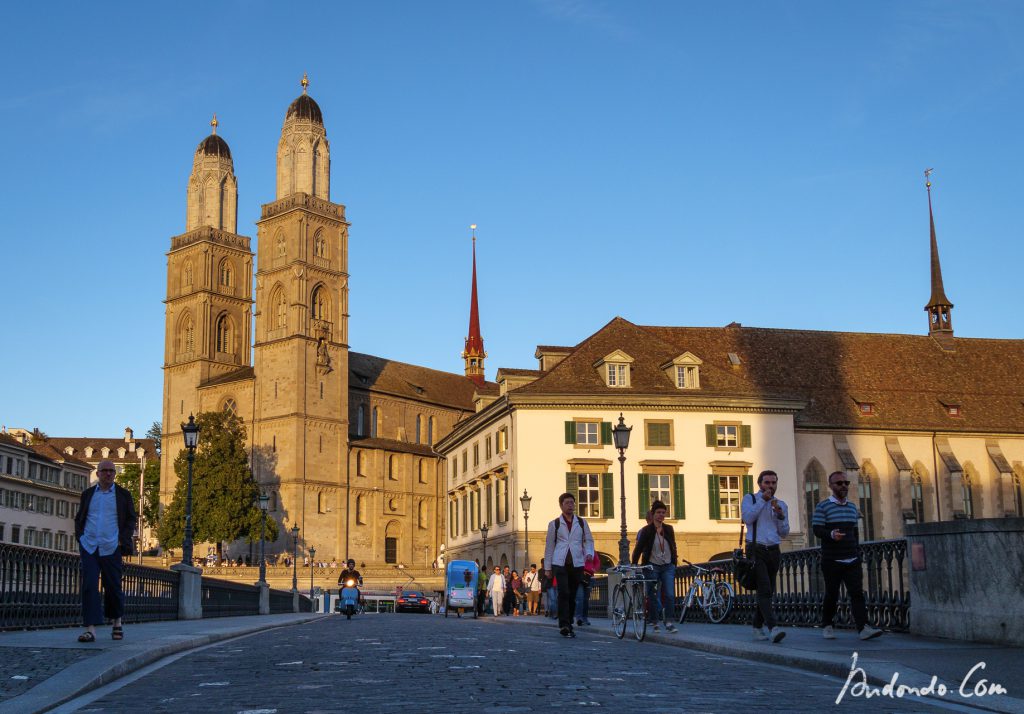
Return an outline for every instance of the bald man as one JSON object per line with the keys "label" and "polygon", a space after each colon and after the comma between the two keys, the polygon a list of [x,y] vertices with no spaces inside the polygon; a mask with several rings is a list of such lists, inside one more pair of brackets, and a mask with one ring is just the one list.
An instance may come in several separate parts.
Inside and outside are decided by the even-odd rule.
{"label": "bald man", "polygon": [[[124,488],[115,484],[116,469],[112,461],[104,460],[97,465],[98,483],[85,489],[82,494],[79,509],[75,519],[75,532],[81,556],[83,621],[86,629],[78,638],[79,642],[95,642],[95,626],[104,624],[104,615],[113,621],[112,639],[123,640],[122,616],[124,609],[124,597],[122,587],[122,555],[133,555],[133,540],[137,519],[137,515],[131,494]],[[101,604],[99,582],[102,577],[104,592]]]}

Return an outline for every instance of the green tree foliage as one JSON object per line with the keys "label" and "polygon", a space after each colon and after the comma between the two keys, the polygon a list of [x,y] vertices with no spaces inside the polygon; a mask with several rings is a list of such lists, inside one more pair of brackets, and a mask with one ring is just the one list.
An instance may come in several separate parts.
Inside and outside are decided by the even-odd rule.
{"label": "green tree foliage", "polygon": [[[145,499],[145,505],[143,515],[146,524],[152,526],[156,524],[159,518],[160,463],[155,457],[146,461],[144,485]],[[139,484],[141,469],[139,464],[132,463],[126,465],[122,474],[118,475],[117,482],[132,494],[137,512],[139,507]]]}
{"label": "green tree foliage", "polygon": [[161,438],[162,438],[162,421],[154,421],[149,429],[145,434],[146,438],[152,439],[155,443],[155,448],[158,455],[161,452],[162,444]]}
{"label": "green tree foliage", "polygon": [[[222,542],[243,539],[254,542],[259,540],[261,513],[258,502],[259,489],[249,469],[245,445],[246,432],[243,422],[229,411],[199,413],[195,419],[200,428],[193,468],[193,543],[215,542],[220,556]],[[184,519],[188,470],[187,449],[182,449],[175,459],[174,468],[178,479],[172,502],[160,519],[158,535],[163,547],[181,547],[184,534]],[[266,518],[266,539],[271,542],[277,539],[278,529],[275,519]]]}

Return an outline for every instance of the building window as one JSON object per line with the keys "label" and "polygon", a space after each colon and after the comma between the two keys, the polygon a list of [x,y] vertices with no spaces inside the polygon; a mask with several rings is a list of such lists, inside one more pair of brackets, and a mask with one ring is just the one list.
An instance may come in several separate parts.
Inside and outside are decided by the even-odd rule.
{"label": "building window", "polygon": [[960,405],[947,405],[947,412],[949,416],[954,417],[962,417],[962,409]]}
{"label": "building window", "polygon": [[272,310],[275,328],[285,328],[287,323],[287,302],[283,288],[278,287],[275,291],[274,295],[271,300]]}
{"label": "building window", "polygon": [[646,447],[651,448],[671,448],[673,444],[672,441],[672,421],[651,421],[649,420],[645,422]]}
{"label": "building window", "polygon": [[418,477],[419,483],[424,484],[428,483],[427,476],[428,466],[429,462],[425,459],[420,459],[418,466]]}
{"label": "building window", "polygon": [[720,475],[717,478],[718,484],[719,519],[738,519],[740,516],[740,499],[741,495],[740,486],[740,477],[733,475]]}
{"label": "building window", "polygon": [[915,523],[925,523],[923,487],[923,481],[920,474],[914,473],[911,478],[911,506],[915,519]]}
{"label": "building window", "polygon": [[858,402],[858,407],[860,415],[869,416],[875,414],[875,407],[874,403],[866,402]]}
{"label": "building window", "polygon": [[391,480],[398,480],[398,458],[395,454],[388,457],[388,478]]}
{"label": "building window", "polygon": [[20,525],[11,525],[11,538],[10,542],[16,544],[20,542]]}
{"label": "building window", "polygon": [[449,537],[454,538],[456,534],[455,530],[456,518],[456,502],[453,500],[449,500]]}
{"label": "building window", "polygon": [[360,450],[356,452],[356,472],[358,476],[366,476],[366,455],[364,451]]}
{"label": "building window", "polygon": [[464,475],[468,470],[468,450],[464,450],[462,453],[462,471]]}
{"label": "building window", "polygon": [[329,301],[326,288],[322,286],[318,286],[314,290],[311,297],[310,309],[312,318],[317,320],[330,321]]}
{"label": "building window", "polygon": [[461,509],[461,533],[464,534],[468,532],[468,501],[467,494],[464,493],[461,498],[460,511]]}
{"label": "building window", "polygon": [[326,258],[327,256],[327,242],[322,233],[319,229],[314,236],[314,253],[315,257]]}
{"label": "building window", "polygon": [[183,288],[191,288],[193,284],[193,269],[191,261],[186,261],[184,266],[183,275]]}
{"label": "building window", "polygon": [[502,478],[497,480],[496,485],[496,519],[498,523],[506,523],[508,515],[508,484],[506,479]]}
{"label": "building window", "polygon": [[195,333],[194,324],[191,315],[186,315],[183,319],[180,330],[179,343],[179,353],[184,354],[190,354],[194,351],[195,341]]}
{"label": "building window", "polygon": [[738,436],[739,425],[716,425],[716,446],[719,448],[737,448],[739,443]]}
{"label": "building window", "polygon": [[609,363],[606,365],[607,371],[607,386],[612,387],[629,387],[629,365],[618,363]]}
{"label": "building window", "polygon": [[433,415],[428,418],[427,426],[428,430],[427,437],[427,444],[432,446],[434,443],[435,425],[436,419]]}
{"label": "building window", "polygon": [[479,442],[473,444],[473,464],[474,468],[479,466],[480,459],[480,455]]}
{"label": "building window", "polygon": [[578,421],[574,422],[575,432],[575,443],[578,445],[599,445],[599,422],[592,422]]}
{"label": "building window", "polygon": [[508,450],[508,431],[507,427],[503,427],[498,430],[496,437],[496,449],[498,453],[502,453]]}
{"label": "building window", "polygon": [[458,473],[458,458],[454,457],[451,461],[451,480],[453,483],[457,479]]}
{"label": "building window", "polygon": [[420,444],[422,437],[422,416],[417,414],[415,424],[415,443]]}
{"label": "building window", "polygon": [[863,525],[862,536],[865,541],[871,541],[875,539],[875,531],[873,515],[873,499],[871,478],[862,471],[861,475],[858,481],[858,492],[859,506],[863,521]]}
{"label": "building window", "polygon": [[231,264],[228,259],[223,259],[220,264],[219,274],[220,278],[220,284],[227,287],[232,286],[232,281],[233,277]]}
{"label": "building window", "polygon": [[356,417],[357,421],[356,428],[356,434],[361,437],[365,435],[365,405],[360,404],[357,408],[357,413]]}
{"label": "building window", "polygon": [[356,523],[362,525],[367,523],[367,507],[366,503],[367,499],[366,495],[357,495],[356,504]]}
{"label": "building window", "polygon": [[681,389],[699,389],[699,368],[696,366],[677,366],[676,371],[676,377],[677,387]]}
{"label": "building window", "polygon": [[418,505],[418,515],[417,520],[419,529],[428,529],[428,514],[427,503],[421,500]]}
{"label": "building window", "polygon": [[372,410],[372,417],[370,423],[371,437],[375,438],[378,436],[380,415],[379,412],[379,407],[374,406]]}
{"label": "building window", "polygon": [[581,473],[576,475],[578,480],[577,503],[577,513],[584,517],[601,517],[601,483],[600,474],[594,473]]}
{"label": "building window", "polygon": [[961,482],[964,510],[964,517],[970,519],[975,518],[974,508],[973,487],[971,476],[966,472],[962,474]]}
{"label": "building window", "polygon": [[486,484],[485,509],[483,519],[485,523],[489,524],[493,522],[492,518],[493,508],[493,488],[491,483]]}
{"label": "building window", "polygon": [[224,403],[222,410],[231,414],[237,415],[237,405],[234,399],[230,398],[227,398]]}
{"label": "building window", "polygon": [[672,508],[672,477],[668,474],[649,474],[649,485],[650,503],[659,500],[666,504],[668,514],[671,516],[674,512]]}
{"label": "building window", "polygon": [[[813,520],[813,515],[818,503],[822,500],[821,489],[825,477],[824,468],[815,458],[811,462],[804,471],[804,498],[805,522],[810,525]],[[807,532],[808,547],[813,547],[817,544],[817,540],[812,530],[808,525]]]}
{"label": "building window", "polygon": [[751,448],[751,426],[733,422],[717,422],[705,425],[706,433],[706,445],[715,449],[732,451]]}
{"label": "building window", "polygon": [[216,351],[219,353],[231,353],[232,336],[231,333],[231,323],[230,318],[226,315],[221,315],[217,320],[215,333],[216,343]]}
{"label": "building window", "polygon": [[389,564],[393,564],[397,563],[397,548],[398,542],[396,537],[385,537],[385,562]]}

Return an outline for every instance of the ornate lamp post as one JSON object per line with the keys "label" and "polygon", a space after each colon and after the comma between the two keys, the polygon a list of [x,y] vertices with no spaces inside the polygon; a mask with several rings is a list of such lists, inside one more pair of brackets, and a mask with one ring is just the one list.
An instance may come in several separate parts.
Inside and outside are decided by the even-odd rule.
{"label": "ornate lamp post", "polygon": [[485,523],[480,526],[480,531],[482,536],[483,548],[483,554],[481,564],[481,568],[486,571],[487,567],[486,558],[486,552],[487,536],[489,529],[488,525]]}
{"label": "ornate lamp post", "polygon": [[526,489],[524,487],[524,492],[520,499],[522,509],[524,518],[525,546],[525,561],[523,567],[524,571],[529,568],[530,563],[529,554],[528,514],[530,509],[532,498],[528,496]]}
{"label": "ornate lamp post", "polygon": [[293,538],[293,574],[292,591],[293,593],[297,592],[297,541],[299,529],[296,523],[291,529],[290,528]]}
{"label": "ornate lamp post", "polygon": [[265,538],[265,529],[269,498],[268,494],[261,493],[258,498],[261,511],[261,528],[260,551],[260,561],[259,582],[262,584],[266,582]]}
{"label": "ornate lamp post", "polygon": [[194,416],[190,414],[188,423],[183,423],[181,427],[188,454],[187,459],[188,463],[187,490],[185,518],[185,525],[183,541],[182,564],[192,566],[193,562],[192,496],[193,465],[195,452],[197,445],[200,428],[195,422]]}
{"label": "ornate lamp post", "polygon": [[310,546],[310,599],[312,603],[314,593],[314,582],[315,560],[315,555],[316,551],[314,547]]}
{"label": "ornate lamp post", "polygon": [[619,548],[619,565],[627,565],[629,561],[629,542],[627,536],[625,485],[624,471],[625,457],[624,452],[628,448],[631,428],[626,426],[621,412],[618,423],[612,430],[614,447],[619,451],[620,474],[621,518]]}

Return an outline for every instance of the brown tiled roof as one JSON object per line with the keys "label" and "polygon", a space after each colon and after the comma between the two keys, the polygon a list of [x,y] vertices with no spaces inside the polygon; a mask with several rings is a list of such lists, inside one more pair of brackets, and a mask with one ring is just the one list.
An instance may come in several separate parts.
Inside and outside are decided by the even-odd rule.
{"label": "brown tiled roof", "polygon": [[0,443],[6,444],[19,447],[23,449],[32,449],[19,439],[5,432],[0,432]]}
{"label": "brown tiled roof", "polygon": [[538,377],[544,374],[542,370],[510,368],[503,367],[498,370],[500,374],[507,376],[527,376]]}
{"label": "brown tiled roof", "polygon": [[487,383],[487,384],[477,387],[475,391],[478,396],[500,396],[500,388],[497,384]]}
{"label": "brown tiled roof", "polygon": [[[362,389],[386,393],[423,402],[472,411],[474,391],[478,389],[476,384],[463,375],[446,372],[395,361],[362,353],[349,352],[350,389]],[[485,386],[497,386],[492,382],[486,382]]]}
{"label": "brown tiled roof", "polygon": [[65,453],[61,450],[55,447],[51,440],[38,444],[33,444],[31,447],[37,454],[53,461],[74,465],[88,470],[92,470],[92,465],[81,459]]}
{"label": "brown tiled roof", "polygon": [[542,353],[554,353],[567,354],[573,351],[576,347],[565,346],[538,345],[535,351],[535,357],[539,359]]}
{"label": "brown tiled roof", "polygon": [[210,378],[200,384],[201,387],[206,387],[248,379],[254,378],[254,368],[250,366],[246,366],[218,376]]}
{"label": "brown tiled roof", "polygon": [[[683,394],[659,367],[688,350],[702,360],[699,394],[726,397],[783,398],[804,400],[807,406],[796,415],[797,426],[863,429],[875,428],[1022,433],[1024,424],[1024,340],[952,338],[953,350],[944,350],[929,336],[831,332],[759,328],[641,327],[617,317],[578,346],[572,354],[535,381],[516,390],[516,394],[666,395]],[[618,348],[633,358],[630,389],[607,387],[594,363]],[[951,418],[941,401],[954,394],[960,401],[962,416]],[[874,416],[861,416],[857,400],[874,402]],[[742,363],[734,368],[727,357],[730,352],[738,354]]]}
{"label": "brown tiled roof", "polygon": [[[153,439],[145,438],[135,439],[136,452],[128,451],[128,444],[123,438],[97,438],[83,437],[79,438],[61,437],[49,437],[46,443],[63,453],[68,446],[74,448],[74,456],[80,459],[87,458],[97,461],[103,458],[107,458],[115,463],[138,463],[137,449],[143,448],[148,459],[156,454],[156,445]],[[85,457],[85,449],[88,445],[93,448],[93,457]],[[125,458],[119,458],[117,448],[126,448]],[[102,457],[102,447],[107,447],[110,454],[106,457]]]}
{"label": "brown tiled roof", "polygon": [[436,457],[438,456],[429,445],[411,443],[397,440],[375,437],[360,437],[356,435],[350,435],[350,446],[353,447],[391,451],[415,454],[423,456]]}

